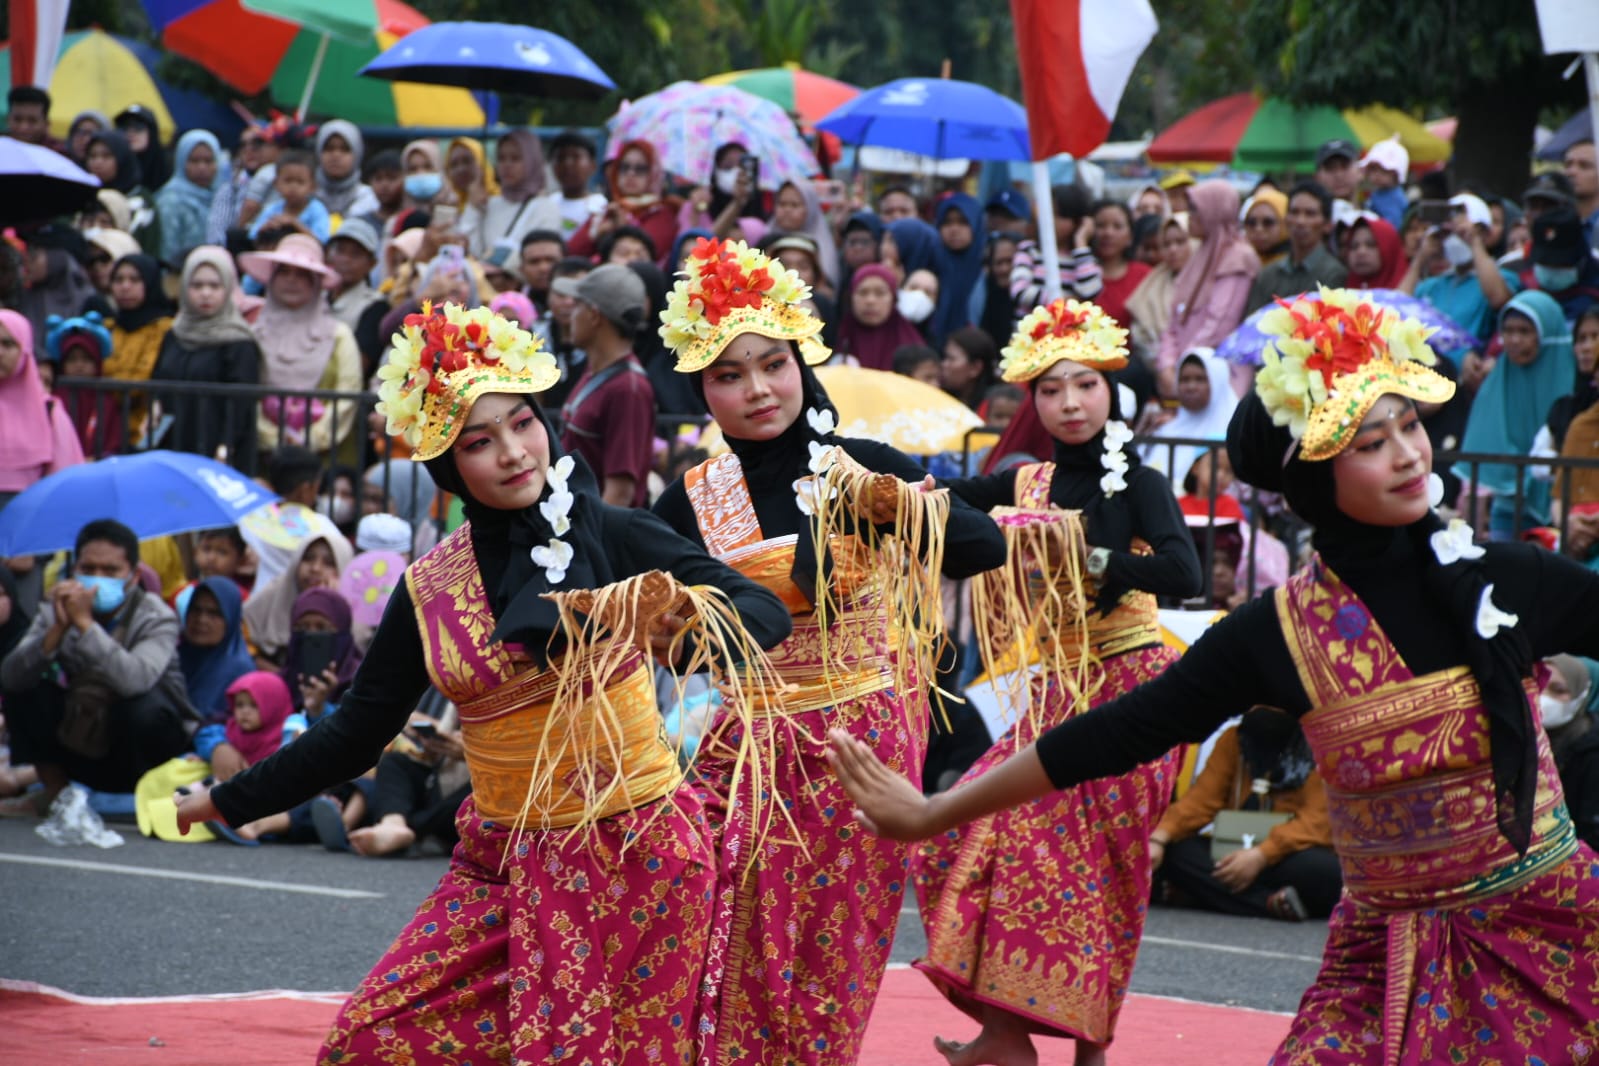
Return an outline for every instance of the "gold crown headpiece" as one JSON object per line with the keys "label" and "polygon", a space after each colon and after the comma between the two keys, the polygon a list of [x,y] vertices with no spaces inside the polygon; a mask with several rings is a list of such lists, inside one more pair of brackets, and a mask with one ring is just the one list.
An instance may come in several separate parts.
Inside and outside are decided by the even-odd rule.
{"label": "gold crown headpiece", "polygon": [[1128,362],[1127,331],[1095,304],[1062,298],[1036,308],[1021,320],[1001,354],[1000,375],[1008,383],[1021,383],[1033,380],[1061,360],[1069,360],[1104,372],[1124,368]]}
{"label": "gold crown headpiece", "polygon": [[801,304],[812,292],[797,273],[742,242],[700,238],[694,245],[661,314],[660,336],[677,357],[675,371],[695,374],[711,364],[733,338],[746,332],[780,340],[797,341],[806,364],[815,365],[826,361],[832,353],[816,339],[823,324]]}
{"label": "gold crown headpiece", "polygon": [[1262,317],[1258,328],[1268,339],[1254,387],[1268,412],[1299,441],[1299,457],[1308,461],[1330,460],[1350,444],[1375,402],[1384,394],[1397,394],[1420,402],[1443,403],[1454,395],[1455,383],[1430,368],[1437,360],[1427,341],[1436,329],[1376,304],[1356,291],[1321,287],[1318,293],[1284,301]]}
{"label": "gold crown headpiece", "polygon": [[401,331],[392,336],[389,360],[377,373],[380,380],[378,412],[386,415],[389,434],[403,437],[413,450],[412,459],[427,461],[446,452],[458,436],[471,407],[480,396],[493,393],[532,394],[546,390],[559,380],[560,371],[553,357],[533,334],[485,307],[466,310],[453,302],[438,308],[424,302],[421,313],[405,317]]}

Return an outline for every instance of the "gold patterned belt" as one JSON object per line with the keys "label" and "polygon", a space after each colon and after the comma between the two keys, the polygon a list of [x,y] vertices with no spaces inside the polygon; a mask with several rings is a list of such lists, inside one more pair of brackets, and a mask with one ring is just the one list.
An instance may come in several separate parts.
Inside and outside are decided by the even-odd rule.
{"label": "gold patterned belt", "polygon": [[900,650],[901,636],[883,617],[882,608],[874,603],[854,606],[833,617],[826,639],[814,615],[796,618],[792,634],[773,654],[773,663],[785,685],[780,691],[767,691],[762,705],[751,708],[756,717],[772,717],[823,709],[890,688],[895,682],[894,659]]}
{"label": "gold patterned belt", "polygon": [[459,705],[463,741],[477,810],[485,820],[514,822],[525,813],[529,828],[565,828],[613,816],[654,801],[676,789],[683,777],[677,754],[666,739],[656,701],[652,670],[641,654],[630,659],[607,683],[605,692],[614,713],[605,717],[564,713],[557,719],[553,702],[559,676],[555,670],[527,671],[482,697]]}

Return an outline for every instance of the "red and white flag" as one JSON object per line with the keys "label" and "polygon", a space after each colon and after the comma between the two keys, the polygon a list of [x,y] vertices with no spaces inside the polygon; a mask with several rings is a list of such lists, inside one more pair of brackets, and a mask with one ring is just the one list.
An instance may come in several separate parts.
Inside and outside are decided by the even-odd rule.
{"label": "red and white flag", "polygon": [[9,0],[8,6],[10,27],[11,87],[28,86],[47,87],[53,74],[64,36],[70,0]]}
{"label": "red and white flag", "polygon": [[1148,0],[1010,0],[1034,160],[1041,160],[1064,152],[1081,159],[1104,143],[1135,63],[1159,27]]}

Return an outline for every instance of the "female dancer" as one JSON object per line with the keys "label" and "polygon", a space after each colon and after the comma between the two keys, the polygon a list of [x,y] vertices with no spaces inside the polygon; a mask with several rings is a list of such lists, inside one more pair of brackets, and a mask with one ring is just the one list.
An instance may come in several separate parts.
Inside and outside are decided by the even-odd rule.
{"label": "female dancer", "polygon": [[[822,324],[801,305],[809,290],[794,272],[739,243],[699,242],[668,302],[662,334],[721,429],[732,452],[702,463],[664,492],[655,509],[678,532],[780,596],[794,616],[794,633],[772,656],[786,688],[772,696],[773,711],[749,732],[766,777],[749,774],[735,787],[731,757],[747,736],[736,722],[725,723],[702,745],[697,770],[713,789],[732,798],[721,849],[733,931],[717,1022],[715,1063],[854,1064],[885,967],[904,892],[908,850],[860,831],[849,819],[847,798],[825,766],[826,730],[834,726],[862,739],[899,771],[919,778],[929,729],[928,683],[937,642],[939,571],[958,578],[1002,563],[1003,543],[992,521],[940,491],[929,491],[920,466],[888,445],[832,434],[834,411],[809,366],[830,354],[814,340]],[[782,801],[787,822],[754,824],[746,810],[762,788]]]}
{"label": "female dancer", "polygon": [[[761,662],[762,656],[726,631],[733,612],[676,585],[668,612],[644,574],[723,589],[756,645],[776,645],[790,632],[787,614],[773,595],[712,559],[647,513],[603,506],[588,468],[564,455],[533,395],[557,380],[557,365],[528,333],[482,309],[464,313],[453,305],[406,319],[380,389],[391,433],[403,433],[436,482],[463,499],[470,520],[406,570],[341,707],[276,755],[220,786],[178,798],[182,823],[218,817],[235,826],[295,804],[374,765],[430,683],[457,704],[475,793],[456,816],[461,842],[441,883],[341,1012],[322,1052],[322,1063],[443,1061],[686,1062],[696,1039],[695,1017],[716,869],[704,815],[662,734],[641,629],[658,655],[681,643],[667,640],[686,613],[721,661]],[[595,618],[621,616],[606,637],[572,622],[578,607]]]}
{"label": "female dancer", "polygon": [[1599,941],[1599,856],[1577,841],[1536,710],[1538,658],[1559,652],[1599,653],[1599,576],[1557,555],[1520,543],[1477,545],[1464,523],[1443,524],[1429,509],[1432,450],[1413,404],[1447,401],[1454,385],[1433,371],[1424,327],[1359,303],[1353,293],[1323,290],[1321,303],[1303,301],[1266,318],[1266,365],[1230,427],[1229,450],[1239,476],[1261,488],[1284,491],[1295,510],[1315,524],[1316,557],[1280,590],[1233,611],[1160,678],[1115,701],[1060,725],[981,780],[928,801],[845,736],[835,735],[835,765],[872,828],[895,839],[919,838],[1091,777],[1123,771],[1182,742],[1197,742],[1230,716],[1260,703],[1298,715],[1327,786],[1333,835],[1347,891],[1334,913],[1323,965],[1273,1061],[1279,1066],[1326,1063],[1416,1066],[1440,1061],[1588,1062],[1599,1042],[1599,956],[1585,946]]}
{"label": "female dancer", "polygon": [[[951,484],[954,493],[1000,518],[1011,548],[1006,569],[978,579],[973,588],[973,609],[986,666],[995,677],[1016,669],[1016,649],[1035,636],[1044,662],[1038,682],[1019,674],[1010,701],[1023,710],[1016,723],[962,779],[983,777],[1045,728],[1161,674],[1178,656],[1159,637],[1155,595],[1192,596],[1203,581],[1193,544],[1167,480],[1123,448],[1131,439],[1110,373],[1127,365],[1126,332],[1094,304],[1059,300],[1024,317],[1003,354],[1002,378],[1029,387],[1036,414],[1055,442],[1053,459]],[[1031,1054],[1030,1033],[1073,1037],[1079,1064],[1102,1061],[1130,980],[1150,889],[1147,838],[1170,798],[1175,764],[1167,755],[1107,780],[1055,792],[924,845],[913,861],[913,875],[928,939],[928,954],[918,965],[953,1003],[984,1025],[981,1037],[968,1044],[939,1040],[938,1048],[954,1063],[980,1062],[996,1047]],[[1054,904],[1063,897],[1083,901],[1066,916]]]}

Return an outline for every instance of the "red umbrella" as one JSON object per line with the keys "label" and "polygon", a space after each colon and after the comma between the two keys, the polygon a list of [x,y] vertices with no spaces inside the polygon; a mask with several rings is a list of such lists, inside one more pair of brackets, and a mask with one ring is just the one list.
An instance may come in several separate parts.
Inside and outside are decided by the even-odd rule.
{"label": "red umbrella", "polygon": [[1239,143],[1260,107],[1260,100],[1252,93],[1245,92],[1221,98],[1198,109],[1166,129],[1149,144],[1147,154],[1152,162],[1204,162],[1231,163]]}

